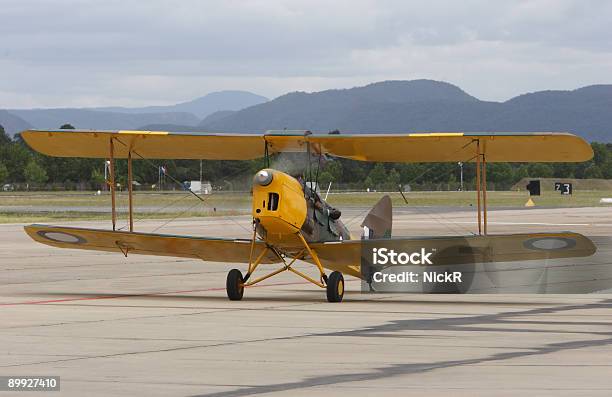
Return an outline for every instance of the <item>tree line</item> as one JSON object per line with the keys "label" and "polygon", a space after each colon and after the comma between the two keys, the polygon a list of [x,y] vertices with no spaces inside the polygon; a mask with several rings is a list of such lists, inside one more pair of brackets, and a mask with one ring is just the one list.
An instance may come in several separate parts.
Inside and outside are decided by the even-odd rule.
{"label": "tree line", "polygon": [[[298,154],[283,154],[270,158],[270,166],[294,174],[307,172],[306,179],[318,179],[320,186],[326,187],[331,181],[336,189],[364,189],[396,190],[398,185],[409,185],[412,190],[455,190],[459,189],[462,169],[465,190],[473,189],[475,177],[475,164],[466,162],[462,167],[457,163],[370,163],[337,158],[314,160],[308,168],[305,156]],[[11,139],[0,125],[0,185],[10,184],[9,188],[24,189],[95,190],[105,188],[105,160],[99,159],[59,158],[46,156],[31,150],[18,134]],[[134,160],[133,165],[134,180],[138,182],[138,189],[181,189],[179,182],[200,179],[200,171],[203,180],[210,181],[214,188],[224,190],[249,190],[252,176],[267,165],[264,159],[243,161],[181,160]],[[585,163],[489,163],[486,171],[490,189],[506,190],[524,177],[589,178],[612,179],[612,144],[592,143],[594,158]],[[126,160],[116,160],[116,179],[120,186],[126,186],[127,164]],[[61,127],[69,130],[72,125],[66,124]],[[160,172],[161,166],[167,173]]]}

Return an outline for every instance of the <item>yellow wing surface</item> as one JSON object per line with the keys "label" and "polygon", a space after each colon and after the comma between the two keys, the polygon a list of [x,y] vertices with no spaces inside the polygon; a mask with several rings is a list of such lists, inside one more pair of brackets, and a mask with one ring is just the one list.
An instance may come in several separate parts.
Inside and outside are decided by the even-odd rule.
{"label": "yellow wing surface", "polygon": [[[131,232],[39,225],[25,226],[26,233],[34,240],[44,244],[56,247],[123,253],[192,258],[215,262],[248,263],[252,240],[212,238]],[[273,263],[280,262],[279,258],[269,251],[262,263]],[[256,258],[265,249],[265,244],[257,241],[255,245],[253,254]]]}
{"label": "yellow wing surface", "polygon": [[280,134],[225,134],[186,132],[138,131],[35,130],[26,130],[20,135],[34,150],[50,156],[64,157],[109,158],[110,144],[112,138],[115,158],[127,158],[130,149],[135,158],[162,159],[182,159],[241,160],[258,158],[270,153],[305,151],[308,146],[315,152],[362,161],[393,162],[466,162],[475,161],[477,150],[486,155],[487,162],[580,162],[589,160],[594,155],[590,146],[584,139],[572,134],[554,132],[498,133],[480,133],[472,132],[334,135],[324,135],[288,133]]}

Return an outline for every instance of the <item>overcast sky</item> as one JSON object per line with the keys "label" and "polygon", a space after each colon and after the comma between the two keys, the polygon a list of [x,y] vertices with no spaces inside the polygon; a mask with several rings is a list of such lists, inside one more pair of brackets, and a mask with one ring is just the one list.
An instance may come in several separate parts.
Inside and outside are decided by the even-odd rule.
{"label": "overcast sky", "polygon": [[50,1],[2,0],[0,6],[0,108],[169,104],[194,98],[213,91],[232,89],[246,90],[272,98],[290,91],[316,91],[331,88],[346,88],[383,80],[424,78],[448,81],[481,99],[503,101],[521,93],[546,89],[572,89],[586,85],[612,82],[612,1],[535,0],[531,1],[380,1],[356,0],[258,1],[56,0]]}

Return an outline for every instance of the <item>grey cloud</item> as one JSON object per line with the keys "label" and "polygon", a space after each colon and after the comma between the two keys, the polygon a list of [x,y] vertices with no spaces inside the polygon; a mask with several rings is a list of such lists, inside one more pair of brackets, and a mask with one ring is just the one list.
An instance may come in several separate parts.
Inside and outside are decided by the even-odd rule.
{"label": "grey cloud", "polygon": [[612,3],[607,1],[544,0],[495,2],[474,0],[413,2],[399,1],[157,1],[52,1],[4,0],[0,12],[0,66],[5,77],[0,88],[0,107],[58,106],[168,103],[226,88],[251,90],[270,97],[294,90],[308,90],[347,86],[383,79],[435,78],[447,80],[484,99],[506,99],[524,89],[571,88],[590,83],[607,83],[612,57],[612,38],[608,27],[612,22]]}

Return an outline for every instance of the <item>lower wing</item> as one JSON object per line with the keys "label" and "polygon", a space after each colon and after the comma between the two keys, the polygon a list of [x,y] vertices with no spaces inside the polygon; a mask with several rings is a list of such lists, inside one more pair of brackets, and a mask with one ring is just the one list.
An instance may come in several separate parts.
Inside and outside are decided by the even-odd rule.
{"label": "lower wing", "polygon": [[[114,252],[120,252],[124,254],[137,254],[194,258],[206,261],[221,262],[248,263],[251,252],[251,240],[243,239],[229,239],[128,232],[81,228],[38,225],[34,224],[24,228],[27,234],[37,242],[56,247]],[[266,248],[265,243],[256,240],[253,251],[253,258],[257,257]],[[281,261],[272,251],[268,252],[261,263],[275,263]]]}
{"label": "lower wing", "polygon": [[[309,246],[314,250],[324,267],[357,277],[361,277],[361,262],[371,258],[373,248],[384,248],[393,249],[397,252],[416,252],[422,249],[433,253],[431,260],[434,266],[472,263],[505,262],[565,258],[584,257],[592,255],[596,252],[596,246],[586,237],[578,233],[565,232],[563,233],[539,233],[483,236],[375,239],[371,240],[350,240],[322,243],[313,243]],[[37,225],[25,226],[26,233],[35,241],[55,247],[114,252],[120,252],[124,254],[138,254],[192,258],[216,262],[248,263],[251,252],[251,240],[243,239],[229,239],[114,231],[94,229]],[[262,263],[277,263],[281,261],[271,249],[263,257]],[[255,241],[252,258],[258,257],[266,247],[265,242]],[[313,262],[310,257],[306,261]]]}
{"label": "lower wing", "polygon": [[325,267],[361,278],[361,266],[362,260],[371,263],[374,248],[378,249],[382,248],[393,249],[396,253],[405,252],[410,253],[423,251],[432,252],[431,259],[432,265],[454,265],[474,263],[507,262],[565,258],[587,257],[593,255],[596,251],[596,247],[590,239],[578,233],[564,232],[562,233],[537,233],[479,236],[438,237],[424,238],[401,238],[362,240],[351,240],[312,244],[311,246]]}

